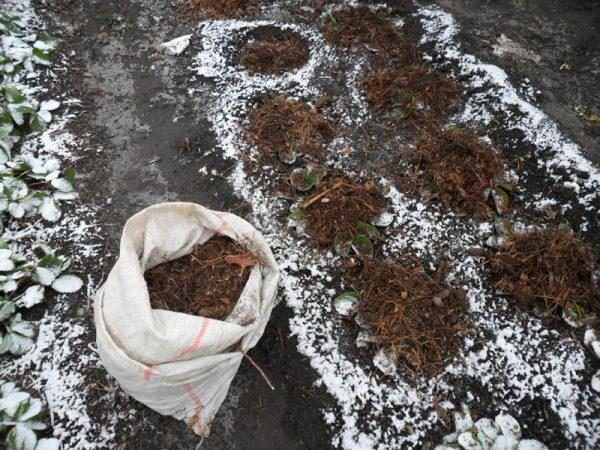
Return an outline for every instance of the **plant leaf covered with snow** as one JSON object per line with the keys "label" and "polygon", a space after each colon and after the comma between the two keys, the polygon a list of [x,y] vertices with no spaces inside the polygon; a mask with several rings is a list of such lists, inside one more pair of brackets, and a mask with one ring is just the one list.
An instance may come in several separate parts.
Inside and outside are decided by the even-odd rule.
{"label": "plant leaf covered with snow", "polygon": [[467,407],[464,403],[461,412],[454,412],[455,432],[444,437],[441,444],[436,446],[434,450],[462,449],[467,450],[548,450],[544,444],[534,439],[521,439],[522,433],[519,423],[510,415],[506,413],[498,414],[495,419],[483,418],[474,423]]}
{"label": "plant leaf covered with snow", "polygon": [[25,353],[34,346],[35,328],[34,323],[23,320],[17,310],[19,308],[28,309],[44,301],[46,286],[60,293],[69,293],[78,291],[83,283],[81,279],[68,273],[71,265],[71,259],[57,256],[45,245],[38,246],[44,255],[38,259],[25,257],[11,250],[4,241],[0,240],[0,353],[12,353],[17,355]]}
{"label": "plant leaf covered with snow", "polygon": [[42,401],[19,389],[15,383],[0,380],[0,436],[4,437],[4,447],[9,450],[51,450],[59,448],[59,441],[55,439],[37,439],[36,431],[46,430],[46,425],[43,421],[44,414]]}

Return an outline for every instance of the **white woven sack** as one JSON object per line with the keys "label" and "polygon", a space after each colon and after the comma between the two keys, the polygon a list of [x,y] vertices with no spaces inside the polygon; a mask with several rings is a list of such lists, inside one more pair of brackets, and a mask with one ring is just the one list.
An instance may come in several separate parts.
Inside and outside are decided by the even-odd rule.
{"label": "white woven sack", "polygon": [[[105,367],[127,393],[157,412],[183,420],[199,435],[208,436],[210,425],[228,390],[245,352],[252,348],[262,335],[275,303],[279,272],[275,259],[263,236],[248,222],[232,214],[212,211],[193,203],[164,203],[147,208],[129,219],[124,228],[121,240],[119,258],[104,284],[96,294],[94,306],[98,351]],[[260,262],[252,268],[248,281],[231,315],[224,321],[151,308],[143,272],[161,263],[189,254],[195,245],[204,243],[217,233],[228,236],[246,246]]]}

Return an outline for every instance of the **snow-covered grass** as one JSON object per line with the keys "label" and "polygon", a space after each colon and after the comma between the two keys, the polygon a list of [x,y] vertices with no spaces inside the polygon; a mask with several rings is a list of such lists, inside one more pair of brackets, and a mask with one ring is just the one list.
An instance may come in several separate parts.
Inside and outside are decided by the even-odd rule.
{"label": "snow-covered grass", "polygon": [[[4,296],[1,302],[2,320],[6,322],[0,352],[12,351],[20,357],[4,356],[0,362],[0,373],[2,378],[24,383],[23,387],[37,392],[47,406],[51,432],[57,439],[34,442],[32,435],[19,424],[18,448],[57,449],[59,440],[64,448],[101,448],[112,436],[111,428],[93,422],[88,416],[89,398],[84,382],[85,372],[99,365],[94,349],[81,348],[91,330],[84,323],[85,304],[73,310],[74,293],[80,290],[84,283],[81,278],[67,272],[73,271],[80,274],[95,270],[89,262],[99,263],[102,247],[97,235],[98,227],[94,222],[95,210],[94,206],[77,203],[76,176],[73,170],[62,168],[76,160],[83,148],[77,137],[66,131],[67,122],[76,114],[77,99],[38,101],[38,95],[48,96],[48,84],[56,79],[50,57],[55,41],[44,32],[44,24],[36,14],[29,0],[6,0],[0,8],[0,77],[1,83],[0,108],[3,114],[0,120],[0,209],[3,233],[0,242],[0,288]],[[56,293],[52,306],[39,321],[24,321],[18,311],[33,307],[43,301],[50,291],[45,287],[51,287]],[[86,275],[87,294],[93,293],[94,285],[90,276]],[[71,257],[62,256],[67,248],[73,252]],[[58,202],[66,202],[69,206],[58,209]],[[41,411],[41,401],[35,400],[33,404]],[[59,64],[65,64],[65,58],[59,58]],[[10,433],[6,439],[16,438]]]}

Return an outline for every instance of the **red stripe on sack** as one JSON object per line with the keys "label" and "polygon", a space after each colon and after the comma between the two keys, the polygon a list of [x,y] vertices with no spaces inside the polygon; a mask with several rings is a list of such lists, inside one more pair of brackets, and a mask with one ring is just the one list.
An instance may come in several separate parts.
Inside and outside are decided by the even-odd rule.
{"label": "red stripe on sack", "polygon": [[152,375],[154,371],[154,367],[153,365],[149,365],[146,369],[144,375],[144,380],[147,381],[149,380]]}
{"label": "red stripe on sack", "polygon": [[195,412],[197,417],[197,433],[202,436],[202,420],[201,416],[203,405],[201,400],[190,384],[184,384],[183,386],[187,393],[192,399],[196,406]]}
{"label": "red stripe on sack", "polygon": [[[204,318],[198,333],[195,338],[193,342],[190,346],[169,362],[175,362],[177,361],[187,354],[196,350],[200,347],[203,338],[210,323],[210,319]],[[144,380],[148,382],[151,377],[156,371],[154,365],[148,365],[144,373]]]}
{"label": "red stripe on sack", "polygon": [[189,353],[197,350],[200,346],[203,338],[210,323],[210,319],[204,317],[202,324],[196,337],[195,338],[193,343],[185,350],[173,359],[171,362],[174,362],[180,359],[184,356]]}

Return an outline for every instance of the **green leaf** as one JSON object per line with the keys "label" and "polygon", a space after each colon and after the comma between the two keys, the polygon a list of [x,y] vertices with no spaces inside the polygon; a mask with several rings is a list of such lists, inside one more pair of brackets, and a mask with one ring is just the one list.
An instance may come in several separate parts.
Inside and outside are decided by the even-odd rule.
{"label": "green leaf", "polygon": [[9,103],[21,103],[25,101],[26,99],[24,95],[16,88],[12,86],[5,85],[3,88],[6,97]]}
{"label": "green leaf", "polygon": [[46,128],[46,122],[42,120],[38,114],[34,113],[35,114],[31,114],[29,122],[30,129],[34,132],[43,132]]}
{"label": "green leaf", "polygon": [[365,235],[371,238],[379,239],[383,239],[383,235],[380,232],[374,225],[360,221],[356,226],[356,231],[363,235]]}
{"label": "green leaf", "polygon": [[74,186],[75,185],[75,181],[76,173],[75,169],[71,168],[70,168],[66,170],[64,178],[70,183]]}
{"label": "green leaf", "polygon": [[34,61],[38,63],[43,65],[47,65],[50,64],[50,54],[42,50],[35,48],[33,50],[33,57]]}
{"label": "green leaf", "polygon": [[12,316],[15,313],[16,309],[15,304],[11,301],[7,300],[3,297],[0,297],[0,322],[2,322],[6,320]]}
{"label": "green leaf", "polygon": [[32,348],[34,344],[33,339],[35,335],[35,330],[33,324],[22,319],[20,314],[15,314],[6,325],[7,332],[0,346],[0,353],[5,353],[9,352],[18,355],[24,354]]}
{"label": "green leaf", "polygon": [[61,258],[57,257],[52,254],[48,254],[39,260],[37,266],[40,267],[47,268],[56,269],[60,270],[63,264],[63,260]]}
{"label": "green leaf", "polygon": [[4,14],[0,13],[0,31],[5,30],[10,32],[14,34],[21,34],[21,29],[14,22],[10,17]]}
{"label": "green leaf", "polygon": [[359,235],[353,239],[351,244],[352,248],[358,255],[363,256],[373,256],[373,250],[374,252],[373,245],[371,239],[367,236],[363,235]]}
{"label": "green leaf", "polygon": [[316,186],[319,183],[320,179],[318,173],[315,171],[310,171],[306,174],[305,179],[306,183],[312,187]]}
{"label": "green leaf", "polygon": [[290,219],[302,222],[305,220],[304,214],[302,210],[298,208],[295,208],[290,211],[289,217]]}
{"label": "green leaf", "polygon": [[6,440],[6,450],[34,450],[37,443],[37,438],[34,432],[30,429],[21,424],[17,424],[8,434]]}

